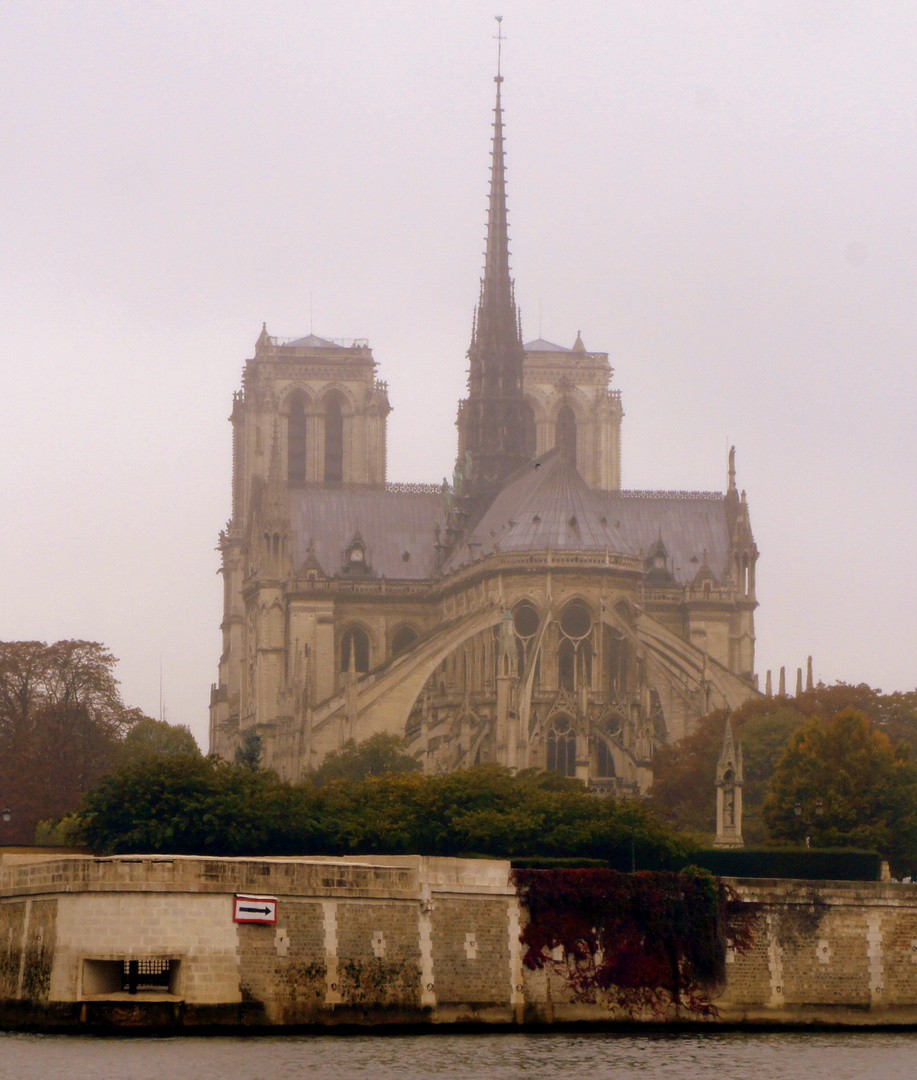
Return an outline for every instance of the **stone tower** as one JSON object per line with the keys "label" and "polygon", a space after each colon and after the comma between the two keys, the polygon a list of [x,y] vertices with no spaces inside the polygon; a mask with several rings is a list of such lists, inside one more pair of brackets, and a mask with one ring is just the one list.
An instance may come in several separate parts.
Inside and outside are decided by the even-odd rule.
{"label": "stone tower", "polygon": [[[289,669],[287,581],[302,568],[300,550],[293,545],[302,529],[299,521],[293,526],[296,490],[380,490],[385,488],[386,456],[387,385],[376,378],[376,366],[366,341],[335,342],[312,335],[284,342],[269,334],[264,326],[243,372],[242,390],[234,395],[232,415],[233,439],[232,516],[220,536],[224,593],[223,642],[219,680],[211,699],[211,747],[221,752],[250,727],[289,711],[289,696],[313,653],[302,640],[295,673]],[[326,669],[332,666],[333,642],[329,638]]]}

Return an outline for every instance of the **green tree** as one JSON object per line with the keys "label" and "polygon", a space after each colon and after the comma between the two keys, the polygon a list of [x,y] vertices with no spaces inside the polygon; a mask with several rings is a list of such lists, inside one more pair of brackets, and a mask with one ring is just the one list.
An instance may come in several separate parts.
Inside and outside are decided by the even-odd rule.
{"label": "green tree", "polygon": [[743,832],[747,843],[756,844],[766,841],[767,833],[761,814],[769,783],[789,737],[812,717],[831,718],[849,707],[859,709],[895,742],[906,740],[917,757],[917,692],[885,694],[864,684],[839,683],[829,686],[820,685],[796,697],[757,697],[730,713],[720,710],[700,719],[693,734],[677,743],[661,747],[653,760],[654,782],[651,799],[670,820],[696,833],[712,836],[715,829],[715,775],[726,718],[730,716],[735,738],[742,742],[745,778],[743,794]]}
{"label": "green tree", "polygon": [[296,797],[296,791],[268,770],[255,771],[220,759],[188,754],[174,754],[140,760],[104,778],[87,796],[82,807],[83,837],[93,849],[110,853],[144,852],[182,854],[242,855],[289,854],[312,849],[313,824],[308,817],[307,805]]}
{"label": "green tree", "polygon": [[550,775],[527,773],[516,776],[499,766],[485,766],[440,776],[425,776],[417,772],[388,774],[355,781],[334,781],[324,785],[282,783],[270,769],[256,772],[234,763],[182,754],[142,760],[103,779],[84,801],[83,816],[85,841],[97,850],[116,852],[139,851],[233,855],[256,854],[389,854],[592,857],[608,859],[621,870],[639,866],[678,867],[688,861],[691,844],[662,823],[653,808],[644,802],[595,798],[578,782]]}
{"label": "green tree", "polygon": [[486,765],[442,775],[426,776],[415,773],[387,775],[356,782],[336,782],[314,790],[313,814],[317,821],[324,850],[334,854],[365,853],[452,855],[474,854],[495,857],[605,857],[626,870],[632,865],[682,865],[692,844],[662,822],[653,808],[643,801],[596,798],[577,781],[542,773],[526,772],[515,776],[500,766]]}
{"label": "green tree", "polygon": [[[712,835],[715,829],[716,790],[715,786],[716,766],[722,747],[727,711],[717,711],[701,719],[695,732],[678,743],[661,747],[654,758],[653,801],[666,816],[681,827],[703,835]],[[735,736],[742,744],[744,766],[743,831],[746,841],[753,844],[764,840],[764,828],[760,815],[768,784],[788,738],[807,718],[791,704],[779,699],[761,699],[732,713],[731,718]]]}
{"label": "green tree", "polygon": [[144,716],[132,723],[122,739],[117,756],[119,765],[123,766],[153,756],[166,756],[176,754],[189,754],[200,758],[201,754],[197,742],[186,725],[173,725],[163,720],[158,720]]}
{"label": "green tree", "polygon": [[249,730],[242,736],[242,745],[236,748],[234,760],[236,764],[244,767],[253,772],[260,768],[263,749],[263,739],[260,733],[255,730]]}
{"label": "green tree", "polygon": [[380,732],[358,744],[352,739],[346,740],[341,749],[328,754],[320,767],[311,774],[310,780],[318,786],[337,780],[357,781],[371,777],[420,771],[421,763],[404,751],[405,740],[399,736]]}
{"label": "green tree", "polygon": [[860,711],[849,707],[830,719],[814,718],[790,738],[772,779],[762,812],[771,840],[800,844],[808,840],[816,847],[848,846],[877,850],[891,861],[896,873],[910,873],[917,869],[917,769],[910,761],[907,747],[902,743],[897,746]]}

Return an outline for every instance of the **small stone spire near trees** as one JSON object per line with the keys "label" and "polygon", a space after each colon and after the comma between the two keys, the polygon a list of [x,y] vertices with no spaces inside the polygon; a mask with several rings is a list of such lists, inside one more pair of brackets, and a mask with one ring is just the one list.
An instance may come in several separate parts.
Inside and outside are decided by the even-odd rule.
{"label": "small stone spire near trees", "polygon": [[781,697],[786,697],[786,670],[784,666],[781,666],[779,675],[778,696]]}
{"label": "small stone spire near trees", "polygon": [[814,688],[813,679],[813,660],[811,654],[807,658],[806,690],[811,692]]}
{"label": "small stone spire near trees", "polygon": [[717,764],[716,779],[717,796],[716,805],[716,837],[714,843],[714,847],[744,847],[744,840],[742,836],[742,791],[744,780],[741,745],[734,742],[731,724],[727,719],[721,753]]}
{"label": "small stone spire near trees", "polygon": [[796,690],[796,696],[800,697],[803,691],[803,686],[802,669],[797,667]]}
{"label": "small stone spire near trees", "polygon": [[772,673],[769,668],[766,673],[765,690],[765,696],[769,698],[773,697],[772,678]]}

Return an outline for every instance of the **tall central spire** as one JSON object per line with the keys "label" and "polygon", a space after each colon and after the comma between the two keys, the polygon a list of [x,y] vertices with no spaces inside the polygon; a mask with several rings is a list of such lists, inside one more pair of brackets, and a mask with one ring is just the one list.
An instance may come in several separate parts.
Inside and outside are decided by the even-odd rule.
{"label": "tall central spire", "polygon": [[516,314],[509,268],[509,250],[506,193],[505,159],[501,94],[502,77],[500,73],[498,59],[498,72],[495,78],[496,88],[496,98],[490,185],[484,274],[480,307],[490,314],[500,313],[511,316],[511,327],[516,328]]}
{"label": "tall central spire", "polygon": [[[524,355],[519,317],[509,265],[504,138],[501,93],[503,79],[498,51],[495,109],[484,273],[468,357],[470,362],[468,398],[461,403],[458,417],[460,458],[470,457],[470,475],[466,475],[465,493],[474,497],[483,511],[507,477],[524,463],[524,401],[522,387]],[[502,33],[498,33],[498,50],[503,40]]]}

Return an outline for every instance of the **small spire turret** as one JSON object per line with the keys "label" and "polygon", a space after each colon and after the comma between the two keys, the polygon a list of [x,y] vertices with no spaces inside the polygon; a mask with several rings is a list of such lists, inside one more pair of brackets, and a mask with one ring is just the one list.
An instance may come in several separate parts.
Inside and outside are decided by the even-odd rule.
{"label": "small spire turret", "polygon": [[742,790],[744,782],[744,776],[741,744],[734,741],[731,723],[727,718],[721,751],[717,766],[716,778],[717,796],[716,830],[715,847],[744,847],[742,832]]}

